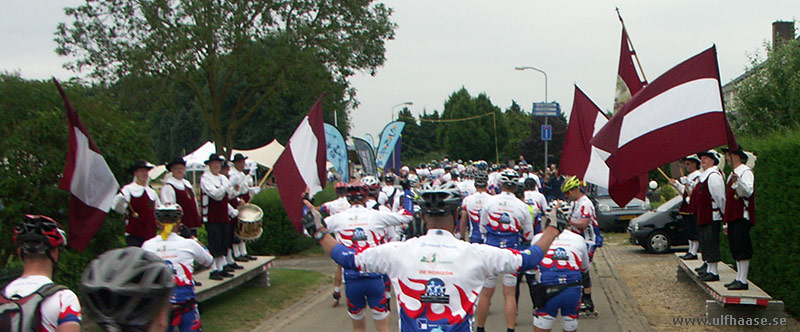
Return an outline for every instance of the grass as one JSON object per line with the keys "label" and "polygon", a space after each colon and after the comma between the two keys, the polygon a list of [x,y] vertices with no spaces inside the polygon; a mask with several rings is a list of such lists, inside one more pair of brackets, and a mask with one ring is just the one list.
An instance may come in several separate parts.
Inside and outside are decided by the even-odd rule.
{"label": "grass", "polygon": [[329,282],[328,277],[321,273],[312,271],[272,268],[270,272],[271,287],[249,287],[245,285],[229,291],[222,295],[209,300],[201,304],[201,320],[205,331],[248,331],[270,318],[285,308],[295,303],[309,291],[315,289],[321,282]]}
{"label": "grass", "polygon": [[[330,282],[330,278],[321,273],[312,271],[271,268],[270,273],[270,287],[250,287],[246,284],[236,288],[201,304],[201,321],[205,331],[249,331],[270,318],[284,309],[292,305],[323,282]],[[97,332],[102,331],[97,325],[89,321],[84,314],[82,331]]]}

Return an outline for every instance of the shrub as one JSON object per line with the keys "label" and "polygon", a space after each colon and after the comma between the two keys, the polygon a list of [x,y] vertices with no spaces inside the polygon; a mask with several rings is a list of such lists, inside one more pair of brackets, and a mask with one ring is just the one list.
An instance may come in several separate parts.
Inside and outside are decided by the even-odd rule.
{"label": "shrub", "polygon": [[[287,255],[297,253],[316,245],[316,241],[306,236],[299,235],[294,227],[291,223],[280,199],[277,188],[267,188],[253,198],[252,203],[258,205],[264,211],[264,217],[262,221],[263,234],[258,240],[248,243],[248,252],[260,255]],[[324,190],[316,195],[313,202],[318,205],[336,198],[332,185],[328,185]]]}
{"label": "shrub", "polygon": [[[800,208],[800,200],[793,197],[793,191],[800,186],[800,177],[793,175],[800,166],[800,129],[797,128],[754,139],[739,139],[745,148],[754,152],[758,157],[754,170],[755,178],[756,212],[756,224],[751,230],[754,254],[752,258],[749,278],[772,296],[785,302],[786,311],[796,316],[800,313],[800,280],[797,268],[800,264],[800,243],[796,236],[800,231],[800,225],[794,217],[795,212]],[[727,262],[732,263],[726,239],[722,239],[721,250]]]}

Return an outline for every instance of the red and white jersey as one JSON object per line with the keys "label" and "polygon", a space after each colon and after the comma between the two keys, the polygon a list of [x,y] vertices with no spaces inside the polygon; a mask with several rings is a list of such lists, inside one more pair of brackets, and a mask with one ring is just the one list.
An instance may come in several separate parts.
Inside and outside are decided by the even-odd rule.
{"label": "red and white jersey", "polygon": [[160,234],[144,242],[142,249],[152,252],[171,264],[174,269],[176,285],[179,286],[193,285],[194,262],[204,266],[210,266],[212,262],[213,258],[197,241],[184,238],[175,233],[170,233],[165,241]]}
{"label": "red and white jersey", "polygon": [[468,197],[478,192],[474,185],[474,181],[472,180],[463,180],[465,181],[460,181],[456,184],[462,194],[463,197]]}
{"label": "red and white jersey", "polygon": [[358,252],[368,248],[374,247],[382,243],[386,242],[386,228],[408,223],[413,217],[391,212],[374,210],[358,205],[353,205],[351,208],[335,215],[330,216],[325,219],[328,231],[334,235],[338,242]]}
{"label": "red and white jersey", "polygon": [[523,196],[523,200],[526,204],[531,205],[535,205],[541,213],[545,210],[548,205],[547,201],[544,195],[538,191],[525,191]]}
{"label": "red and white jersey", "polygon": [[596,243],[598,236],[597,232],[599,232],[599,226],[596,215],[594,205],[589,197],[584,195],[574,202],[570,216],[570,220],[575,219],[581,220],[587,218],[589,219],[587,227],[583,229],[571,225],[571,230],[577,234],[582,234],[586,243],[593,245]]}
{"label": "red and white jersey", "polygon": [[[569,230],[564,230],[552,243],[538,267],[541,273],[538,278],[540,283],[549,284],[563,284],[577,282],[582,280],[581,272],[589,270],[590,262],[587,246],[583,237]],[[541,239],[542,234],[537,234],[532,241],[534,244]]]}
{"label": "red and white jersey", "polygon": [[[81,307],[77,296],[70,290],[66,289],[57,292],[48,298],[42,301],[40,309],[41,317],[41,326],[43,331],[52,332],[57,331],[58,326],[65,323],[74,322],[80,324],[81,320]],[[24,297],[32,294],[44,285],[54,282],[47,277],[40,275],[32,275],[21,277],[13,281],[5,288],[4,295],[8,298],[16,295],[20,297]]]}
{"label": "red and white jersey", "polygon": [[527,205],[509,192],[504,192],[493,196],[485,203],[481,212],[480,227],[482,233],[486,235],[486,243],[494,246],[516,248],[519,244],[520,236],[526,241],[530,241],[533,237],[533,225],[531,215]]}
{"label": "red and white jersey", "polygon": [[402,242],[394,242],[378,246],[355,254],[354,261],[359,271],[387,274],[391,279],[400,311],[401,331],[428,331],[437,326],[446,331],[467,331],[469,321],[486,278],[501,273],[517,273],[523,263],[523,257],[519,252],[478,244],[472,244],[456,239],[452,233],[439,229],[431,229],[423,236]]}
{"label": "red and white jersey", "polygon": [[329,215],[334,215],[343,211],[347,209],[351,206],[349,202],[346,197],[339,197],[338,199],[331,201],[325,203],[320,206],[321,210]]}

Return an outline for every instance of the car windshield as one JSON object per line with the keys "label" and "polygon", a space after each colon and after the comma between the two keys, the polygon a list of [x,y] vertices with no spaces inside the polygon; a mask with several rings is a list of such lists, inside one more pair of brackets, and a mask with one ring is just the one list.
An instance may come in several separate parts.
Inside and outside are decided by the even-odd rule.
{"label": "car windshield", "polygon": [[658,212],[666,212],[678,205],[680,204],[682,196],[676,196],[671,199],[658,207],[656,210]]}

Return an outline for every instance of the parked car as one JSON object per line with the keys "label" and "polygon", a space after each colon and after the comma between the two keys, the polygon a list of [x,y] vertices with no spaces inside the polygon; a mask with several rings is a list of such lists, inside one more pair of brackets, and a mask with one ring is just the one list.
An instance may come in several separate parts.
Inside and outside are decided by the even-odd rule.
{"label": "parked car", "polygon": [[621,207],[612,200],[609,194],[608,189],[594,185],[590,185],[587,189],[587,194],[594,203],[599,226],[603,230],[615,230],[624,231],[632,219],[641,215],[649,211],[651,207],[648,199],[642,200],[635,198],[628,203],[625,207]]}
{"label": "parked car", "polygon": [[677,196],[666,202],[653,211],[650,211],[630,221],[628,228],[629,238],[630,243],[640,245],[649,251],[657,254],[669,252],[673,246],[683,245],[687,245],[688,241],[685,230],[683,226],[682,216],[678,211],[681,201],[681,196]]}

